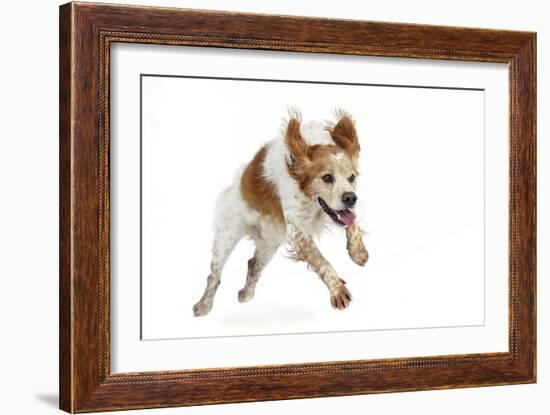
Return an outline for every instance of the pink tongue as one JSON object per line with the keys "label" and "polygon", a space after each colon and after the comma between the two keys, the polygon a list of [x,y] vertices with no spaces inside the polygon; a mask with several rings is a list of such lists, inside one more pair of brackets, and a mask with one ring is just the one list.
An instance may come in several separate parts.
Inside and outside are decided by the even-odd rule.
{"label": "pink tongue", "polygon": [[347,227],[351,227],[354,223],[356,217],[354,213],[352,211],[348,210],[344,210],[342,211],[338,211],[338,216],[339,218]]}

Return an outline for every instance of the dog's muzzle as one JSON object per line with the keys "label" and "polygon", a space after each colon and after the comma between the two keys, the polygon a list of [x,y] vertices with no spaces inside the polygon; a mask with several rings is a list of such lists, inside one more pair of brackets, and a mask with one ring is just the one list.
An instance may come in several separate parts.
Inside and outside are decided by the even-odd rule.
{"label": "dog's muzzle", "polygon": [[318,197],[318,201],[321,207],[326,214],[336,223],[342,226],[350,227],[354,224],[356,216],[351,210],[347,209],[341,210],[337,210],[330,208],[326,202],[320,197]]}

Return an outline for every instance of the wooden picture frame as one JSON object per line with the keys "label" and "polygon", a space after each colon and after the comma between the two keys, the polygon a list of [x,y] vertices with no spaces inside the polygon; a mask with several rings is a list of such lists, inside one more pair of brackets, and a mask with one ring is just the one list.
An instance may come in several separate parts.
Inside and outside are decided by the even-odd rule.
{"label": "wooden picture frame", "polygon": [[[536,382],[536,33],[524,32],[343,20],[84,3],[71,3],[60,6],[60,390],[60,408],[69,412],[83,412],[328,396],[527,383]],[[509,155],[510,171],[509,206],[509,352],[411,358],[293,364],[275,366],[134,373],[110,373],[110,293],[109,92],[110,46],[117,42],[292,51],[339,54],[507,63],[509,67]]]}

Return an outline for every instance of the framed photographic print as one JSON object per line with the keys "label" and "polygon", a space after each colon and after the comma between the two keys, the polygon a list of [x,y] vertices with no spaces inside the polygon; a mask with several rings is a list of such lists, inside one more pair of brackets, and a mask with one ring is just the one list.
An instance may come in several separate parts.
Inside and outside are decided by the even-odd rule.
{"label": "framed photographic print", "polygon": [[536,34],[524,32],[69,2],[60,8],[60,407],[68,413],[525,383],[536,381],[535,269],[536,253]]}

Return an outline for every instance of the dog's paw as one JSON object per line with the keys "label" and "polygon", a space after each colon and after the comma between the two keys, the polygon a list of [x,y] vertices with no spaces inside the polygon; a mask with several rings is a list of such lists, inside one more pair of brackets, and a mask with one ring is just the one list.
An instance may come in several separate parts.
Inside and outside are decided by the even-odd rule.
{"label": "dog's paw", "polygon": [[250,301],[254,296],[254,291],[244,288],[238,292],[238,300],[240,303],[244,303]]}
{"label": "dog's paw", "polygon": [[337,309],[342,310],[348,307],[352,299],[350,291],[346,288],[344,280],[342,283],[331,295],[331,301],[332,307]]}
{"label": "dog's paw", "polygon": [[193,313],[195,317],[198,317],[206,315],[211,311],[213,304],[212,302],[200,301],[194,305],[193,308]]}
{"label": "dog's paw", "polygon": [[349,250],[349,254],[351,259],[358,265],[361,266],[365,266],[369,258],[369,255],[367,250],[362,243],[361,245],[356,246]]}

